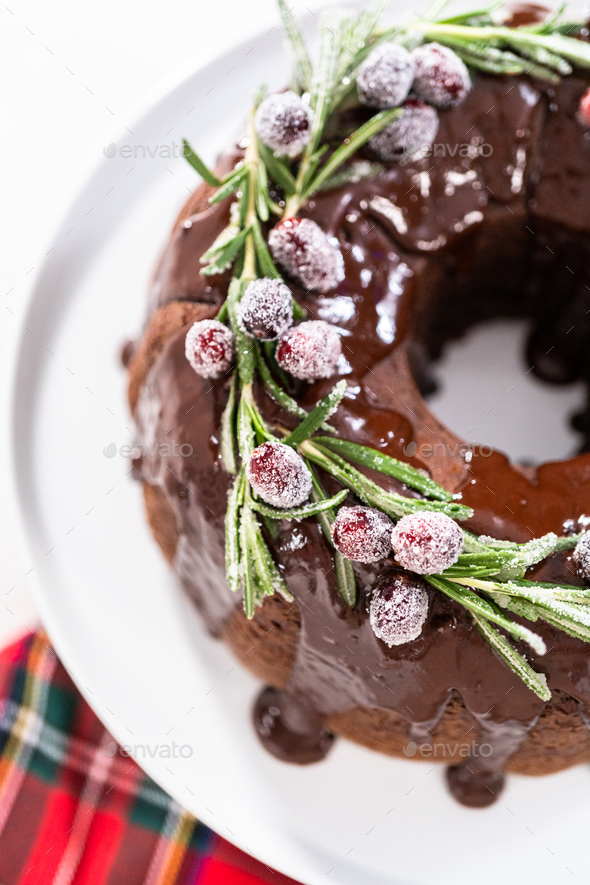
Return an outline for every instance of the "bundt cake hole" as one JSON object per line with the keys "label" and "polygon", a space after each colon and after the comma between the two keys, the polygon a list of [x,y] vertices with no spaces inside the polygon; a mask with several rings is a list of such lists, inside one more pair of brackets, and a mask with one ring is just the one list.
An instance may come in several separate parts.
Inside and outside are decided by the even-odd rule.
{"label": "bundt cake hole", "polygon": [[567,245],[560,229],[549,230],[547,225],[533,232],[530,219],[495,219],[467,238],[445,258],[437,283],[420,294],[421,308],[416,311],[408,350],[413,377],[436,416],[469,442],[499,449],[524,466],[566,458],[590,448],[590,412],[588,407],[590,374],[590,301],[588,245],[569,231]]}

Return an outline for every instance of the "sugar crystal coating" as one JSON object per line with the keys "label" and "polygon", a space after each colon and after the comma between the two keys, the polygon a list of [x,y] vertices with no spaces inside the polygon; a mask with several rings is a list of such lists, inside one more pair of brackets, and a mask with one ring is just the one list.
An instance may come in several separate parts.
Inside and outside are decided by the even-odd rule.
{"label": "sugar crystal coating", "polygon": [[441,108],[454,106],[462,103],[472,87],[468,70],[462,60],[449,48],[436,43],[428,43],[414,50],[412,54],[415,66],[415,74],[413,86],[413,91],[423,100]]}
{"label": "sugar crystal coating", "polygon": [[404,102],[400,116],[369,140],[369,145],[379,158],[386,161],[400,159],[403,155],[412,156],[431,146],[436,136],[439,126],[439,117],[435,108],[419,100],[411,99]]}
{"label": "sugar crystal coating", "polygon": [[463,548],[463,532],[456,522],[445,514],[433,511],[421,511],[401,518],[392,532],[392,545],[398,562],[405,568],[415,573],[428,575],[441,573],[457,561]]}
{"label": "sugar crystal coating", "polygon": [[313,289],[323,294],[336,287],[344,278],[344,261],[339,247],[332,242],[318,224],[310,219],[288,218],[278,223],[270,232],[268,242],[273,257],[280,266],[306,289]]}
{"label": "sugar crystal coating", "polygon": [[194,323],[187,333],[185,340],[185,355],[194,371],[201,376],[207,378],[216,378],[227,372],[232,365],[234,354],[234,337],[231,331],[217,320],[202,320]]}
{"label": "sugar crystal coating", "polygon": [[320,378],[330,378],[335,372],[337,363],[342,351],[340,337],[329,324],[323,321],[306,321],[296,326],[294,326],[281,336],[276,352],[277,362],[283,369],[295,377],[307,381],[314,381]]}
{"label": "sugar crystal coating", "polygon": [[312,479],[310,471],[301,456],[291,447],[275,441],[267,441],[254,450],[248,462],[246,470],[249,481],[255,493],[267,503],[278,508],[289,508],[301,505],[308,499],[312,486]]}
{"label": "sugar crystal coating", "polygon": [[332,526],[332,537],[334,544],[341,554],[351,560],[364,563],[375,562],[388,556],[391,549],[391,532],[394,524],[387,516],[377,509],[361,506],[341,507]]}
{"label": "sugar crystal coating", "polygon": [[250,283],[239,306],[239,318],[246,332],[253,337],[264,341],[275,340],[290,328],[293,322],[293,306],[291,293],[287,286],[279,280],[270,278],[262,278]]}
{"label": "sugar crystal coating", "polygon": [[576,566],[579,575],[585,579],[590,580],[590,533],[584,533],[578,541],[573,553],[573,560]]}
{"label": "sugar crystal coating", "polygon": [[311,111],[298,95],[291,91],[270,95],[261,102],[255,114],[254,123],[255,128],[262,141],[273,150],[280,154],[295,157],[309,141],[311,122]]}
{"label": "sugar crystal coating", "polygon": [[369,616],[370,624],[375,635],[390,647],[404,644],[419,638],[428,614],[428,594],[423,582],[416,578],[401,574],[380,578],[374,590],[370,601]]}
{"label": "sugar crystal coating", "polygon": [[396,107],[407,97],[411,87],[414,75],[414,64],[411,54],[401,45],[394,43],[383,43],[374,49],[362,65],[357,80],[357,88],[359,100],[364,104],[375,108],[384,109]]}

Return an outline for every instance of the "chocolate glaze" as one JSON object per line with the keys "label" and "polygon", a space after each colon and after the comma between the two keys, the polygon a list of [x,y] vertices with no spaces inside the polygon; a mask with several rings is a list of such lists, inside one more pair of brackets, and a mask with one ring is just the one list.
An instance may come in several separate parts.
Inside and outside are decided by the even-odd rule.
{"label": "chocolate glaze", "polygon": [[[437,144],[489,143],[493,153],[487,157],[438,156],[395,164],[380,177],[318,195],[305,212],[342,243],[347,277],[335,292],[322,296],[292,288],[311,318],[327,319],[342,332],[344,357],[338,369],[350,386],[334,421],[339,434],[426,468],[476,511],[468,529],[520,542],[552,530],[560,534],[590,510],[590,454],[525,470],[499,453],[467,461],[459,448],[462,441],[433,417],[419,396],[412,377],[427,390],[429,365],[450,338],[493,316],[529,316],[533,326],[527,355],[536,374],[554,382],[589,377],[590,245],[590,140],[575,119],[575,107],[588,82],[574,75],[547,94],[525,78],[479,78],[463,106],[442,112]],[[294,666],[286,691],[264,690],[254,713],[258,732],[275,755],[298,762],[316,760],[331,744],[321,718],[358,707],[394,710],[408,722],[408,739],[426,740],[455,692],[479,725],[479,738],[493,746],[492,755],[449,770],[448,782],[460,802],[481,808],[501,790],[503,766],[537,721],[545,706],[496,656],[462,608],[431,589],[429,617],[419,640],[390,649],[374,636],[368,620],[368,599],[372,583],[394,562],[355,567],[360,598],[353,610],[344,605],[337,594],[331,553],[315,521],[282,522],[278,538],[266,538],[299,609],[301,623]],[[180,536],[174,567],[216,636],[239,601],[229,590],[224,577],[223,524],[229,480],[220,463],[219,420],[227,397],[227,382],[199,379],[184,358],[184,328],[169,340],[144,385],[136,414],[139,441],[151,447],[175,441],[193,446],[191,457],[144,456],[139,469],[144,480],[163,489],[177,519]],[[225,295],[229,276],[202,278],[198,259],[227,222],[229,207],[225,203],[190,217],[176,227],[157,273],[152,302],[154,308],[178,299],[219,303]],[[540,658],[521,647],[552,688],[574,697],[584,721],[590,721],[590,647],[542,623],[534,625],[552,651]],[[569,557],[562,553],[536,568],[539,579],[579,583]],[[315,403],[335,382],[337,377],[311,385],[295,384],[291,391],[305,407]],[[404,453],[409,442],[448,445],[445,456],[419,459]],[[260,389],[256,393],[266,417],[293,426]],[[584,413],[575,426],[588,432],[590,420]],[[411,494],[395,481],[378,481]]]}

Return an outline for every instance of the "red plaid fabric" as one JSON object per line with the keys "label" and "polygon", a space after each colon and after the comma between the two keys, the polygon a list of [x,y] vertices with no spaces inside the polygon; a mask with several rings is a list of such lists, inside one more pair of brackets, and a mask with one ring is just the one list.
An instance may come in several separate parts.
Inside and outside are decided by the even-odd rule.
{"label": "red plaid fabric", "polygon": [[51,647],[47,635],[39,631],[0,652],[0,885],[270,885],[298,885],[243,853],[209,830],[161,790],[131,759],[111,750],[116,744],[78,692]]}

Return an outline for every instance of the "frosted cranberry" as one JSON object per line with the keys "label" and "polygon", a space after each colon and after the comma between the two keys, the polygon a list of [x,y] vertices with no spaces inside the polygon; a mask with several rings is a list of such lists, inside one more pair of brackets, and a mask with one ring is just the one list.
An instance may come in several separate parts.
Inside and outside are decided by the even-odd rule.
{"label": "frosted cranberry", "polygon": [[471,88],[471,82],[468,70],[462,60],[450,49],[437,43],[429,43],[415,49],[412,54],[415,66],[415,74],[413,86],[413,91],[422,99],[438,107],[450,107],[460,104],[464,100]]}
{"label": "frosted cranberry", "polygon": [[241,323],[248,334],[260,340],[274,340],[291,327],[293,320],[293,309],[291,292],[286,285],[277,279],[263,278],[250,283],[242,300],[239,307],[239,312]]}
{"label": "frosted cranberry", "polygon": [[309,140],[312,116],[309,108],[298,95],[291,91],[283,93],[270,95],[262,101],[256,112],[254,120],[255,129],[263,142],[273,150],[282,155],[293,157],[297,155]]}
{"label": "frosted cranberry", "polygon": [[590,128],[590,88],[588,88],[581,97],[579,104],[577,117],[580,123],[585,126]]}
{"label": "frosted cranberry", "polygon": [[344,261],[339,247],[332,242],[316,222],[309,219],[289,218],[278,223],[270,232],[268,239],[269,246],[274,259],[282,268],[308,290],[312,289],[325,293],[334,288],[344,279]]}
{"label": "frosted cranberry", "polygon": [[400,159],[403,155],[410,156],[418,154],[425,149],[430,147],[434,141],[439,127],[439,118],[436,109],[418,100],[412,99],[405,102],[402,107],[400,116],[368,141],[369,145],[382,160],[389,161]]}
{"label": "frosted cranberry", "polygon": [[232,365],[234,353],[234,337],[231,331],[221,323],[215,320],[202,320],[194,323],[187,333],[185,340],[185,356],[196,373],[205,378],[216,378],[227,372]]}
{"label": "frosted cranberry", "polygon": [[369,618],[373,633],[390,647],[401,645],[414,640],[419,637],[428,614],[429,599],[425,584],[419,579],[401,573],[381,578],[374,589],[370,603]]}
{"label": "frosted cranberry", "polygon": [[332,538],[335,546],[343,556],[351,560],[364,563],[375,562],[386,557],[391,549],[391,532],[394,524],[388,517],[377,509],[360,506],[343,507],[339,510],[332,527]]}
{"label": "frosted cranberry", "polygon": [[587,580],[590,580],[590,533],[586,533],[581,536],[574,550],[573,557],[574,564],[575,564],[579,575]]}
{"label": "frosted cranberry", "polygon": [[414,75],[414,63],[411,55],[404,47],[395,43],[383,43],[373,50],[361,66],[357,80],[357,88],[359,100],[364,104],[375,108],[384,109],[398,106],[407,96],[410,90]]}
{"label": "frosted cranberry", "polygon": [[286,371],[298,379],[309,381],[314,381],[320,378],[330,378],[335,372],[337,363],[342,351],[340,337],[325,321],[306,321],[293,327],[280,337],[276,352],[277,363]]}
{"label": "frosted cranberry", "polygon": [[247,475],[254,492],[267,503],[278,508],[291,508],[302,504],[308,499],[312,486],[311,474],[304,460],[291,447],[275,441],[268,441],[254,450],[247,464]]}
{"label": "frosted cranberry", "polygon": [[441,573],[456,562],[463,549],[463,532],[456,522],[443,513],[431,511],[423,511],[405,516],[399,520],[392,533],[392,544],[397,560],[404,568],[419,574],[430,574]]}

